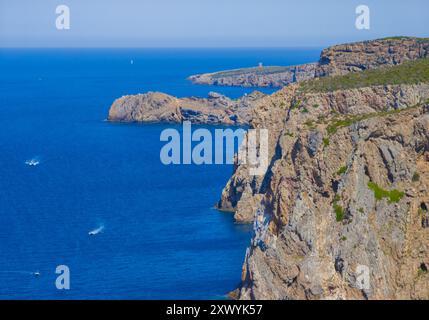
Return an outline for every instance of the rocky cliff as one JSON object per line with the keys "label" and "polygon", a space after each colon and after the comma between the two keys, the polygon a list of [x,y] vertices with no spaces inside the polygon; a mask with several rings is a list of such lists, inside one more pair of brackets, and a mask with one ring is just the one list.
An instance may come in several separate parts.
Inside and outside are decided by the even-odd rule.
{"label": "rocky cliff", "polygon": [[[350,48],[338,47],[325,51],[326,55],[349,56],[343,64],[344,68],[332,62],[325,64],[325,73],[334,75],[347,74],[288,86],[278,92],[259,101],[252,116],[251,128],[270,128],[270,165],[264,177],[249,176],[246,165],[238,166],[223,192],[218,206],[235,212],[235,220],[245,222],[254,221],[254,235],[243,265],[242,284],[231,296],[240,299],[429,299],[429,191],[429,59],[406,62],[428,54],[412,40],[409,48],[403,48],[401,39],[399,48],[391,48],[389,39],[385,49],[373,42]],[[368,71],[349,75],[351,66]],[[362,271],[368,273],[366,286],[361,286]],[[380,54],[373,54],[375,46]]]}
{"label": "rocky cliff", "polygon": [[302,81],[314,78],[318,63],[311,63],[302,65],[285,67],[272,67],[274,66],[255,68],[248,68],[204,74],[190,76],[188,79],[195,84],[215,85],[224,86],[260,87],[281,87],[294,82]]}
{"label": "rocky cliff", "polygon": [[237,299],[429,299],[429,62],[426,41],[407,38],[395,38],[342,46],[336,46],[324,51],[319,68],[319,78],[289,85],[269,96],[256,93],[236,101],[214,94],[206,99],[185,98],[181,99],[158,93],[124,97],[114,103],[109,114],[109,120],[134,121],[160,121],[177,122],[185,120],[209,123],[246,123],[252,128],[269,129],[269,168],[263,176],[250,176],[246,164],[236,165],[232,176],[223,191],[217,207],[223,210],[232,211],[237,222],[254,222],[254,235],[245,256],[241,285],[230,295]]}
{"label": "rocky cliff", "polygon": [[396,37],[376,40],[339,45],[333,46],[323,50],[321,54],[318,62],[296,66],[284,67],[275,67],[249,68],[196,75],[190,76],[189,80],[196,84],[218,85],[225,86],[266,87],[282,87],[291,83],[305,81],[313,78],[337,75],[343,75],[347,73],[379,68],[381,66],[398,65],[411,60],[428,57],[429,55],[429,39],[405,37]]}
{"label": "rocky cliff", "polygon": [[338,45],[323,50],[315,74],[316,77],[339,75],[343,75],[352,72],[357,72],[365,70],[388,66],[398,65],[408,61],[422,58],[429,57],[429,39],[414,38],[406,37],[396,37],[348,44]]}
{"label": "rocky cliff", "polygon": [[[242,284],[235,297],[242,299],[406,299],[429,298],[429,276],[426,271],[429,264],[428,194],[429,180],[429,104],[421,102],[429,97],[429,85],[364,88],[330,93],[300,93],[297,87],[287,87],[265,101],[270,104],[270,109],[256,108],[252,126],[271,129],[271,165],[264,177],[249,177],[245,167],[239,166],[223,192],[221,204],[236,210],[235,217],[241,221],[251,221],[256,217],[255,238],[248,250],[243,268]],[[366,266],[370,274],[369,288],[362,290],[357,287],[358,266]]]}
{"label": "rocky cliff", "polygon": [[208,98],[178,98],[159,92],[151,92],[143,94],[124,96],[116,100],[109,109],[108,121],[138,122],[150,122],[179,123],[185,121],[191,121],[192,123],[242,125],[249,123],[253,104],[265,95],[256,91],[251,94],[245,96],[237,100],[233,100],[214,92],[209,93]]}

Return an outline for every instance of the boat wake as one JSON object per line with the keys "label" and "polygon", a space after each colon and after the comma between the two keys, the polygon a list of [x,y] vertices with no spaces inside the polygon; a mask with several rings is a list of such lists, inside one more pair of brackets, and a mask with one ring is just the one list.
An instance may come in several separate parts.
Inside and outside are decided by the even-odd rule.
{"label": "boat wake", "polygon": [[42,274],[38,271],[33,272],[31,271],[19,271],[15,270],[5,271],[1,270],[3,271],[0,271],[0,274],[19,274],[32,275],[36,277],[38,277]]}
{"label": "boat wake", "polygon": [[89,232],[88,231],[88,235],[92,236],[96,235],[100,233],[104,230],[104,226],[103,225],[99,227]]}
{"label": "boat wake", "polygon": [[31,166],[36,166],[40,164],[40,160],[36,159],[38,158],[35,158],[27,160],[25,162],[26,165]]}

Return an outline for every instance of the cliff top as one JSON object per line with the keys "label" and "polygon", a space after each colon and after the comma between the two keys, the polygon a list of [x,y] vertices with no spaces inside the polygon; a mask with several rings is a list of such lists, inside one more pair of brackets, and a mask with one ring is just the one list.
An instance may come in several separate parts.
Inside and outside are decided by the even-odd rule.
{"label": "cliff top", "polygon": [[429,58],[417,59],[419,60],[408,61],[400,65],[384,67],[355,73],[351,73],[344,75],[319,78],[307,81],[301,83],[301,87],[304,91],[321,92],[325,92],[348,89],[352,89],[366,87],[381,85],[417,84],[422,83],[429,83]]}

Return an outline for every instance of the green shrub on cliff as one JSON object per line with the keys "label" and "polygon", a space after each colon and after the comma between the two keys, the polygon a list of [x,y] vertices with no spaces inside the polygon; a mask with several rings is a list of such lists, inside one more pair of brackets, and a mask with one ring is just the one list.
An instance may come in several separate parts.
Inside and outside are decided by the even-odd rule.
{"label": "green shrub on cliff", "polygon": [[343,166],[337,171],[337,175],[341,175],[345,173],[346,173],[347,169],[347,166]]}
{"label": "green shrub on cliff", "polygon": [[329,138],[323,138],[323,144],[325,147],[329,146],[330,142]]}
{"label": "green shrub on cliff", "polygon": [[397,203],[402,199],[405,194],[404,192],[401,192],[395,189],[390,191],[385,190],[379,186],[375,183],[370,181],[369,183],[368,181],[368,187],[374,192],[374,196],[376,200],[381,200],[385,198],[388,198],[388,202],[391,203]]}
{"label": "green shrub on cliff", "polygon": [[333,206],[334,206],[334,210],[336,215],[336,221],[339,222],[343,221],[345,216],[344,209],[339,205],[335,203]]}
{"label": "green shrub on cliff", "polygon": [[301,88],[303,91],[318,92],[328,92],[332,91],[374,86],[381,85],[415,84],[429,82],[429,58],[425,58],[412,61],[409,61],[397,66],[384,67],[372,70],[366,70],[361,72],[351,73],[342,76],[324,77],[314,80],[306,81],[301,83]]}
{"label": "green shrub on cliff", "polygon": [[418,42],[429,42],[429,38],[420,38],[405,36],[393,36],[391,37],[387,37],[379,39],[377,40],[383,40],[387,41],[394,40],[392,41],[399,40],[408,40],[406,39],[416,40]]}
{"label": "green shrub on cliff", "polygon": [[[340,119],[336,116],[329,124],[326,129],[328,134],[332,135],[336,133],[338,129],[350,126],[358,122],[369,119],[377,117],[382,117],[392,115],[408,110],[420,107],[423,104],[417,104],[417,105],[410,107],[402,109],[396,109],[385,111],[369,113],[350,116],[345,116],[344,118]],[[425,102],[425,103],[429,103],[429,100]]]}
{"label": "green shrub on cliff", "polygon": [[336,221],[339,222],[343,221],[345,217],[345,211],[342,206],[338,204],[338,200],[339,202],[341,199],[340,195],[336,194],[333,200],[333,207],[336,217]]}

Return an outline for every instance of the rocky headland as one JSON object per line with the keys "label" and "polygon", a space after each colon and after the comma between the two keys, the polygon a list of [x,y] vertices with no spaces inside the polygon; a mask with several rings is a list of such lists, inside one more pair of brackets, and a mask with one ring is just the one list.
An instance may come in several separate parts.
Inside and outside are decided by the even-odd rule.
{"label": "rocky headland", "polygon": [[184,121],[190,121],[197,124],[247,125],[250,121],[254,103],[258,100],[265,96],[262,92],[255,91],[237,100],[233,100],[223,95],[213,92],[209,93],[208,98],[198,98],[194,97],[186,98],[178,98],[164,93],[156,92],[150,92],[143,94],[124,96],[114,101],[109,111],[108,121],[135,122],[180,123]]}
{"label": "rocky headland", "polygon": [[[108,118],[113,121],[176,122],[187,120],[198,123],[248,124],[252,128],[265,128],[269,130],[269,168],[263,176],[251,176],[245,164],[236,165],[232,176],[223,191],[218,204],[219,209],[233,212],[237,222],[254,222],[254,236],[245,256],[241,285],[230,295],[236,299],[429,299],[429,73],[428,40],[399,37],[331,47],[324,50],[315,72],[317,78],[290,84],[270,96],[256,93],[235,101],[217,95],[204,99],[187,98],[179,99],[159,93],[122,97],[113,103]],[[358,282],[362,270],[367,270],[369,282],[363,288]]]}
{"label": "rocky headland", "polygon": [[284,67],[274,66],[247,68],[195,75],[189,77],[189,80],[196,84],[228,86],[261,87],[282,87],[295,82],[299,82],[319,77],[337,75],[342,75],[352,72],[367,70],[389,65],[397,65],[410,60],[414,60],[420,58],[428,57],[429,53],[429,43],[428,39],[413,38],[407,37],[395,37],[384,39],[340,45],[333,46],[323,50],[321,54],[318,62],[295,66]]}
{"label": "rocky headland", "polygon": [[195,84],[229,86],[254,87],[281,87],[292,83],[311,79],[315,77],[316,72],[318,65],[317,63],[311,63],[302,65],[284,67],[276,66],[258,67],[224,71],[190,76],[188,79]]}

